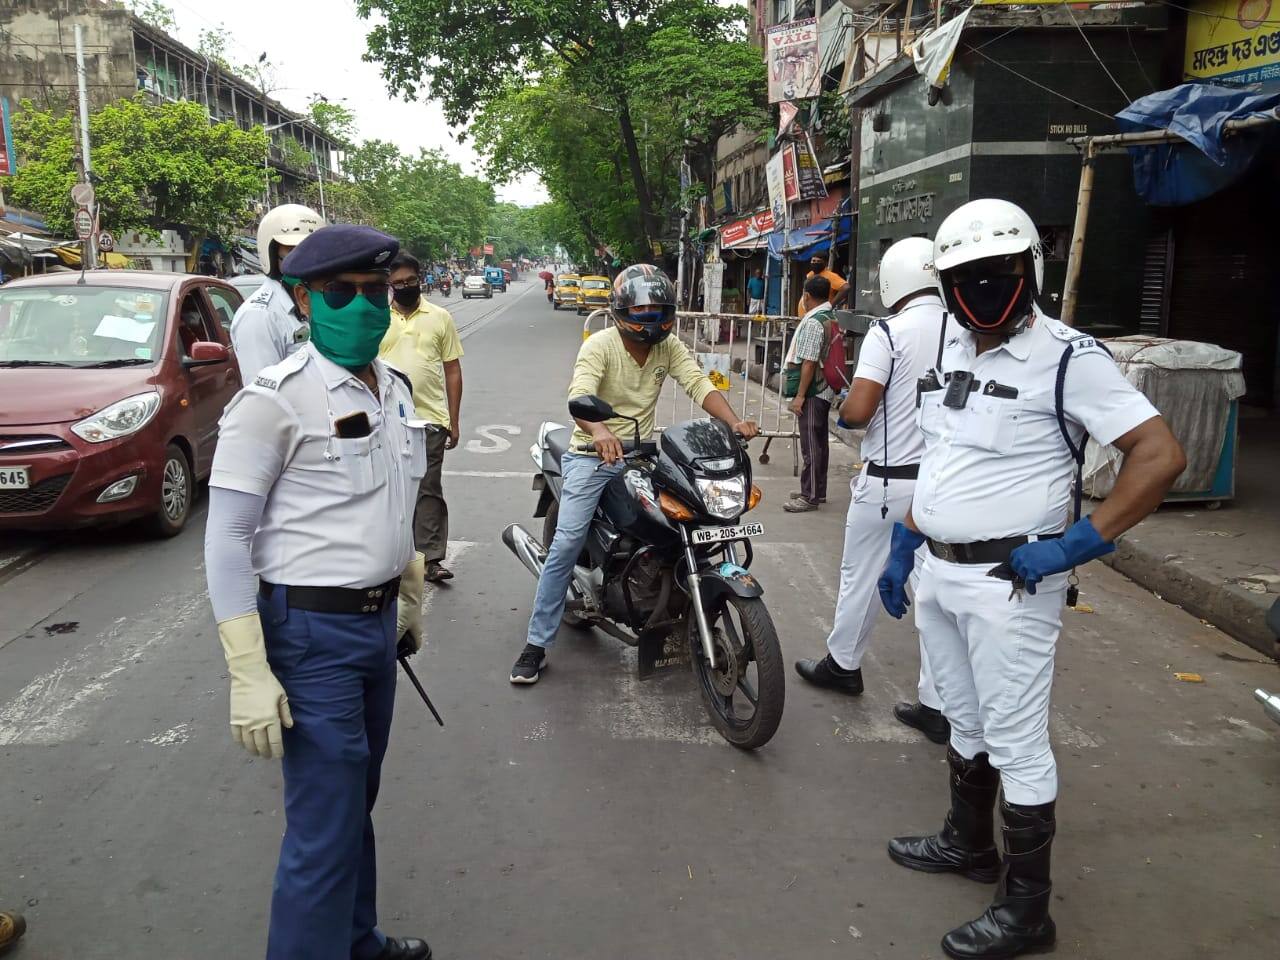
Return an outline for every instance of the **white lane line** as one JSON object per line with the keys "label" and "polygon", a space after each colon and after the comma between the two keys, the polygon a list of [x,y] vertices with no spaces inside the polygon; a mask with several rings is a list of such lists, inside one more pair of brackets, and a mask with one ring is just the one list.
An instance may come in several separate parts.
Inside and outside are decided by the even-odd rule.
{"label": "white lane line", "polygon": [[692,683],[689,670],[676,668],[642,683],[637,676],[637,654],[635,649],[619,645],[617,651],[619,661],[614,678],[614,695],[606,702],[593,704],[593,708],[610,738],[617,740],[640,740],[727,747],[728,743],[714,729],[707,718],[701,698]]}
{"label": "white lane line", "polygon": [[87,726],[97,705],[112,698],[115,678],[137,664],[157,659],[151,649],[188,635],[186,623],[197,615],[207,613],[207,596],[203,592],[189,597],[167,596],[155,604],[151,631],[139,634],[137,620],[121,617],[92,644],[26,685],[15,697],[0,707],[0,745],[51,745],[70,741]]}
{"label": "white lane line", "polygon": [[517,471],[444,470],[441,474],[446,477],[458,477],[504,479],[521,478],[531,481],[535,472],[531,469]]}
{"label": "white lane line", "polygon": [[[446,551],[445,565],[452,569],[470,550],[478,545],[475,541],[450,541],[447,546]],[[425,585],[422,607],[424,615],[429,612],[434,599],[441,589],[452,589],[435,583],[429,583]],[[430,639],[428,631],[428,643]]]}
{"label": "white lane line", "polygon": [[146,743],[157,746],[179,746],[187,742],[190,737],[190,724],[182,723],[165,731],[147,739]]}

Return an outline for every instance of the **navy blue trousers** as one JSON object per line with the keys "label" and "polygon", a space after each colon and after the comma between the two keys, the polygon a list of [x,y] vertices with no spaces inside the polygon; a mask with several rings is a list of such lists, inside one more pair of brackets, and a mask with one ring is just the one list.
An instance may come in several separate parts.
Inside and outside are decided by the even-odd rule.
{"label": "navy blue trousers", "polygon": [[380,952],[386,939],[377,929],[375,841],[371,817],[392,721],[396,676],[395,603],[379,614],[326,614],[287,608],[283,588],[277,587],[270,597],[258,597],[269,663],[287,694],[295,726],[283,731],[285,831],[273,888],[267,960],[367,960]]}

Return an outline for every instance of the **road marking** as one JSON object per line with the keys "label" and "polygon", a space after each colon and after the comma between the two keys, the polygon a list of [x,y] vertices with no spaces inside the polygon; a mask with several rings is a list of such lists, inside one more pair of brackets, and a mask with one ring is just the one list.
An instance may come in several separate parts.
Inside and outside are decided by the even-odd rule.
{"label": "road marking", "polygon": [[477,427],[476,431],[482,439],[472,439],[467,441],[465,448],[469,453],[484,454],[496,454],[505,452],[511,449],[512,443],[503,434],[513,437],[521,435],[521,429],[518,425],[502,424],[490,424]]}
{"label": "road marking", "polygon": [[442,475],[446,477],[459,477],[505,479],[521,478],[527,480],[531,480],[533,476],[532,470],[510,471],[494,471],[460,470],[455,471],[443,470]]}
{"label": "road marking", "polygon": [[179,746],[187,742],[190,737],[190,724],[182,723],[170,729],[147,739],[146,743],[158,746]]}
{"label": "road marking", "polygon": [[[452,569],[477,543],[472,541],[450,541],[447,546],[446,551],[445,565]],[[442,588],[440,584],[430,582],[425,584],[422,608],[424,615],[429,612],[434,599]],[[443,589],[451,589],[447,587]]]}
{"label": "road marking", "polygon": [[613,740],[641,740],[728,747],[727,743],[711,725],[689,670],[671,670],[644,682],[637,679],[637,650],[619,644],[617,651],[619,662],[615,678],[614,695],[606,702],[593,704],[601,724]]}

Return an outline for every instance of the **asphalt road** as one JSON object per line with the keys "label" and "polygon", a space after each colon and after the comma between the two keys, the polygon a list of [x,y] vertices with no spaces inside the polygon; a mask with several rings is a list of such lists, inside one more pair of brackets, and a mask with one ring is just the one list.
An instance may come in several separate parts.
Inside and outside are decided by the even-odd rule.
{"label": "asphalt road", "polygon": [[[790,674],[786,715],[775,741],[753,756],[723,745],[705,721],[690,677],[682,673],[641,685],[631,652],[603,635],[564,636],[538,686],[513,689],[506,680],[529,614],[534,582],[497,540],[503,525],[531,517],[529,445],[542,418],[565,418],[563,391],[582,321],[548,308],[536,280],[488,300],[448,301],[465,336],[463,442],[445,464],[457,581],[427,596],[429,643],[417,666],[449,725],[440,731],[404,682],[377,814],[383,928],[432,940],[438,958],[620,958],[934,958],[943,932],[983,910],[992,890],[958,878],[911,874],[888,861],[883,844],[892,834],[937,828],[946,805],[944,752],[893,721],[889,708],[914,689],[914,645],[909,624],[884,622],[865,669],[869,690],[857,701],[811,690]],[[246,756],[227,734],[225,669],[203,589],[203,499],[189,529],[170,542],[149,542],[125,530],[9,540],[0,546],[0,905],[22,908],[32,924],[20,960],[249,957],[261,955],[281,818],[279,766]],[[1280,672],[1246,648],[1095,563],[1085,574],[1081,600],[1094,612],[1069,613],[1059,655],[1052,722],[1061,772],[1054,911],[1063,958],[1260,958],[1274,956],[1280,925],[1276,894],[1280,797],[1280,735],[1249,696],[1254,686],[1280,687]],[[756,562],[788,658],[821,655],[831,613],[852,453],[834,443],[832,503],[820,513],[794,517],[779,509],[793,482],[785,446],[759,474],[767,495],[756,516],[767,528]],[[1204,683],[1179,683],[1174,671],[1200,672]]]}

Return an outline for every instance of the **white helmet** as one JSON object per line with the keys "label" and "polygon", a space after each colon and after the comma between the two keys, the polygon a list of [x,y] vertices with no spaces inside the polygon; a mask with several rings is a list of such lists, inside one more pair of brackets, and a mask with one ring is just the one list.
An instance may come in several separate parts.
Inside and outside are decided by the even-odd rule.
{"label": "white helmet", "polygon": [[272,243],[294,247],[304,238],[322,227],[324,222],[320,215],[310,208],[297,204],[283,204],[272,209],[263,216],[257,231],[257,249],[263,272],[269,276],[279,274],[279,262],[273,262]]}
{"label": "white helmet", "polygon": [[880,299],[886,310],[892,310],[897,303],[910,295],[923,291],[938,292],[937,277],[933,267],[934,244],[930,240],[920,237],[908,237],[893,244],[885,253],[880,263],[879,272]]}
{"label": "white helmet", "polygon": [[1014,254],[1030,251],[1033,261],[1037,293],[1042,289],[1044,261],[1037,228],[1027,213],[1015,204],[1004,200],[990,198],[971,201],[961,206],[944,219],[937,231],[934,243],[934,266],[939,273],[964,263],[984,258]]}

